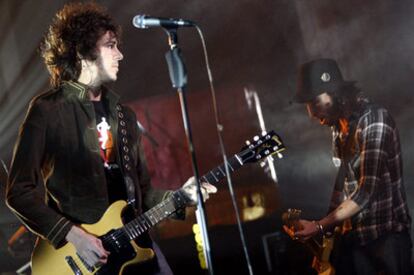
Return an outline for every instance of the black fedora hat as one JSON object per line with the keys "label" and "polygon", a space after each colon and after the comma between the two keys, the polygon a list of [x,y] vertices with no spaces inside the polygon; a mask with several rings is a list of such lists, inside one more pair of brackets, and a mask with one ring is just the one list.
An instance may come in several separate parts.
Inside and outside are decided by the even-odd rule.
{"label": "black fedora hat", "polygon": [[354,84],[356,81],[344,81],[340,70],[335,60],[331,59],[316,59],[308,62],[301,65],[298,76],[297,89],[294,101],[301,103],[311,102],[315,97],[325,92],[333,92],[345,86]]}

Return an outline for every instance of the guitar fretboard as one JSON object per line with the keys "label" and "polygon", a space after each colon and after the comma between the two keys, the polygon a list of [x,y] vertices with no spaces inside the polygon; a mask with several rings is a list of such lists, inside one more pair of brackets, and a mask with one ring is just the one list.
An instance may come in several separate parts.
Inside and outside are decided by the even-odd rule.
{"label": "guitar fretboard", "polygon": [[[200,178],[200,182],[207,182],[211,184],[215,184],[219,182],[222,178],[226,176],[225,170],[225,164],[223,164],[213,169],[212,170],[201,177]],[[228,169],[231,173],[232,172],[239,168],[243,165],[243,163],[240,157],[236,154],[232,158],[228,159],[227,163]]]}
{"label": "guitar fretboard", "polygon": [[[181,193],[181,190],[177,190],[170,196],[152,208],[125,225],[124,229],[130,240],[135,239],[155,225],[164,219],[168,217],[187,204],[187,200],[184,194]],[[224,163],[208,172],[199,179],[200,182],[207,182],[211,184],[215,184],[221,179],[226,176]],[[236,154],[227,161],[229,172],[232,172],[239,168],[243,165],[242,159]]]}

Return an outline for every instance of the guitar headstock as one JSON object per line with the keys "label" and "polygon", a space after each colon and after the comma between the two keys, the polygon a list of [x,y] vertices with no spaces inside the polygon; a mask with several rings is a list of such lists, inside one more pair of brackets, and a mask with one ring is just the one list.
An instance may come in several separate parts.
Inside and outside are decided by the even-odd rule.
{"label": "guitar headstock", "polygon": [[247,146],[243,147],[241,151],[238,155],[240,157],[243,164],[251,162],[257,162],[263,160],[268,157],[272,155],[277,154],[280,159],[282,157],[281,152],[285,150],[286,148],[281,139],[279,135],[278,135],[272,130],[264,133],[260,136],[255,136],[252,141],[246,141]]}

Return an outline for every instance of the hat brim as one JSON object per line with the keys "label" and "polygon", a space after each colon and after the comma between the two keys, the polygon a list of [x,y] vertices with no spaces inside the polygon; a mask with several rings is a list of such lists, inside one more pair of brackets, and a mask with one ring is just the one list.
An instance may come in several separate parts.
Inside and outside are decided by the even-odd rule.
{"label": "hat brim", "polygon": [[311,102],[318,96],[326,92],[333,92],[339,89],[353,85],[358,81],[342,81],[340,82],[335,82],[327,83],[321,86],[318,90],[306,92],[307,93],[297,93],[293,98],[293,102],[300,103],[307,103]]}

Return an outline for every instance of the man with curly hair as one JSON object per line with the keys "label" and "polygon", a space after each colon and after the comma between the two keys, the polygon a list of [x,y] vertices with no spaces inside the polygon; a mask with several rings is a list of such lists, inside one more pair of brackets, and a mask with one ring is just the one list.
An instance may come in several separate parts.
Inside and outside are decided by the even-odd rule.
{"label": "man with curly hair", "polygon": [[[92,2],[67,4],[57,14],[45,37],[41,47],[43,58],[51,76],[50,78],[53,89],[33,99],[21,128],[15,148],[7,189],[7,204],[28,228],[57,249],[68,242],[74,246],[78,254],[89,267],[108,265],[111,261],[110,253],[100,238],[89,233],[78,225],[96,223],[112,203],[119,200],[126,200],[131,207],[133,216],[151,208],[158,203],[176,194],[171,191],[156,190],[151,187],[139,141],[141,136],[133,111],[119,103],[119,96],[103,85],[116,80],[120,61],[124,58],[118,47],[120,36],[120,28],[103,8]],[[158,247],[148,238],[146,243],[155,250],[155,258],[136,267],[141,274],[172,274],[170,269]],[[191,177],[178,192],[190,205],[196,202],[195,179]],[[205,199],[217,189],[213,186],[203,182],[202,191]]]}

